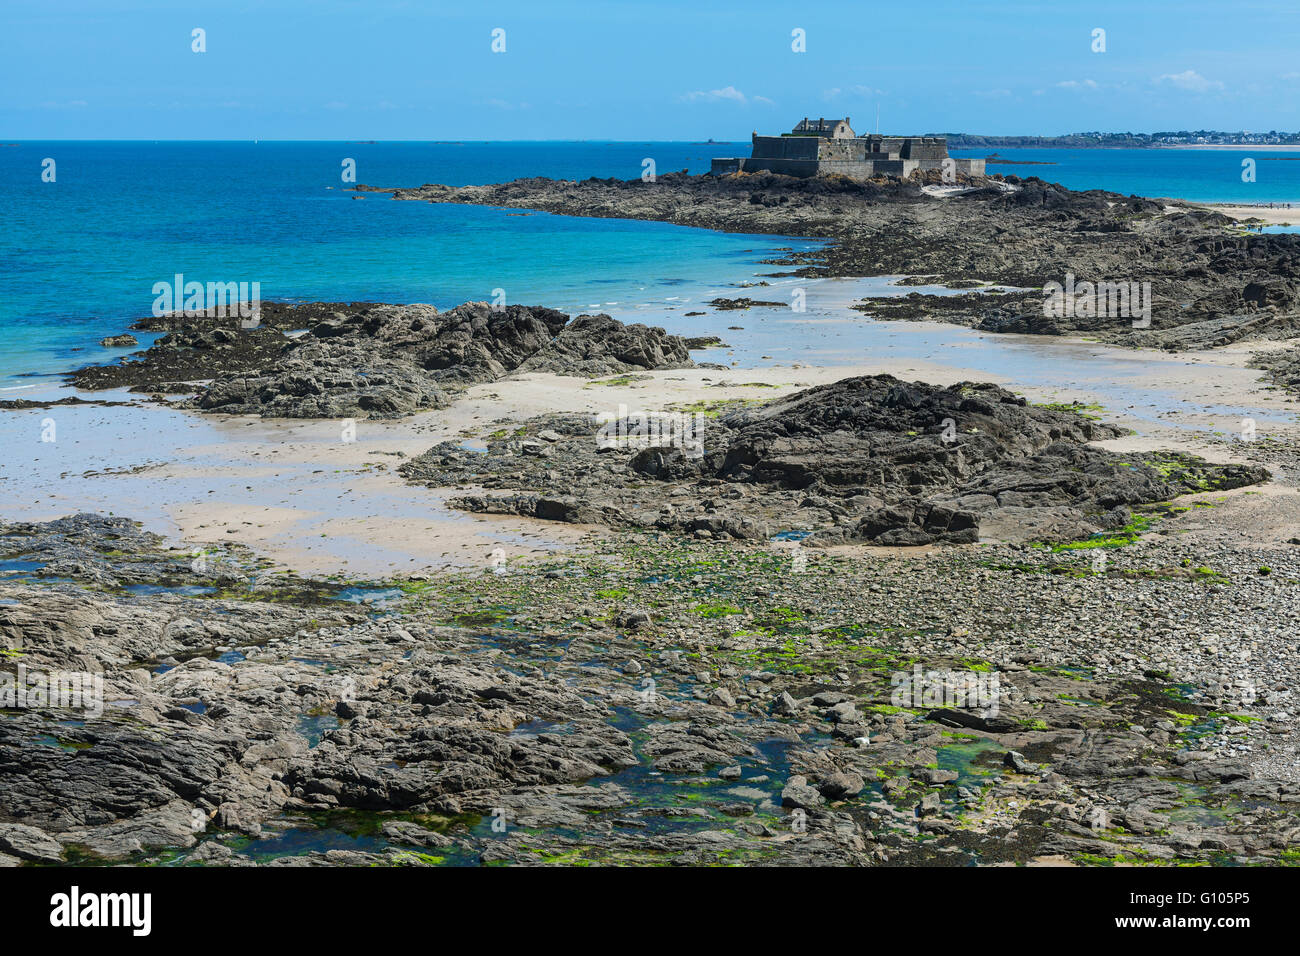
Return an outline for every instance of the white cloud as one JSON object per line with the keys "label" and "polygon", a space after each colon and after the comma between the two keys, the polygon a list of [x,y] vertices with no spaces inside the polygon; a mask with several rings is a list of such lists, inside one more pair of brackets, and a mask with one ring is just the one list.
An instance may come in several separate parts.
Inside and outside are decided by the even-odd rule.
{"label": "white cloud", "polygon": [[1167,84],[1177,88],[1193,92],[1205,92],[1224,89],[1224,83],[1217,81],[1209,81],[1194,70],[1189,69],[1181,73],[1160,75],[1154,82],[1159,85]]}
{"label": "white cloud", "polygon": [[1095,90],[1100,88],[1099,84],[1095,81],[1091,79],[1086,79],[1081,81],[1073,80],[1062,81],[1055,84],[1058,88],[1076,90]]}
{"label": "white cloud", "polygon": [[751,102],[769,104],[773,102],[765,97],[754,96],[752,100],[732,85],[728,85],[724,88],[706,91],[694,91],[683,95],[680,99],[686,102],[717,102],[732,101],[743,105]]}

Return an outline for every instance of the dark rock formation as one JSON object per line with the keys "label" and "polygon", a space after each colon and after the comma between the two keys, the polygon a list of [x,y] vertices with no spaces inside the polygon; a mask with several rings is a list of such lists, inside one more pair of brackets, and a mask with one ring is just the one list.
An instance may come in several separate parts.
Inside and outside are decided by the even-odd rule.
{"label": "dark rock formation", "polygon": [[[484,186],[452,187],[437,185],[391,190],[395,198],[538,209],[562,214],[654,220],[728,231],[821,237],[833,240],[824,252],[779,260],[802,276],[926,275],[961,288],[983,282],[1035,290],[1029,297],[934,297],[912,302],[912,316],[892,312],[886,300],[869,300],[865,310],[891,317],[922,317],[971,325],[990,331],[1047,334],[1085,333],[1118,344],[1182,349],[1209,347],[1238,340],[1283,338],[1300,333],[1300,235],[1245,234],[1226,216],[1196,207],[1095,190],[1078,192],[1037,178],[1001,177],[944,200],[927,195],[922,189],[936,174],[905,180],[858,181],[840,177],[804,179],[764,173],[712,177],[669,173],[652,182],[590,179],[579,183],[536,178]],[[1088,282],[1151,282],[1153,301],[1150,328],[1134,328],[1127,318],[1076,316],[1044,321],[1042,286],[1065,281],[1067,273]]]}
{"label": "dark rock formation", "polygon": [[[455,500],[468,511],[525,514],[550,520],[670,529],[700,535],[761,540],[787,528],[809,532],[816,543],[859,541],[897,545],[975,542],[989,519],[998,535],[1017,540],[1066,540],[1127,524],[1133,507],[1212,487],[1227,488],[1268,480],[1266,468],[1211,464],[1182,456],[1122,456],[1086,444],[1122,433],[1071,412],[1031,406],[1024,399],[994,385],[965,383],[943,388],[881,376],[852,378],[802,391],[760,407],[685,422],[668,416],[677,431],[660,426],[658,439],[637,438],[638,427],[663,417],[629,415],[618,442],[619,422],[598,426],[581,415],[546,416],[529,424],[525,434],[490,440],[486,456],[447,441],[401,466],[404,476],[436,486],[472,483],[510,495],[472,494]],[[536,443],[530,436],[543,429],[557,440]]]}
{"label": "dark rock formation", "polygon": [[1300,348],[1293,346],[1268,352],[1255,354],[1250,361],[1251,367],[1265,371],[1269,380],[1275,385],[1294,395],[1300,395]]}
{"label": "dark rock formation", "polygon": [[[177,573],[217,586],[130,520],[80,515],[54,522],[0,526],[0,557],[64,562],[0,579],[0,681],[91,672],[101,683],[97,710],[67,699],[7,701],[0,714],[0,866],[114,863],[210,865],[677,864],[821,865],[1023,863],[1042,855],[1253,864],[1284,863],[1297,832],[1300,789],[1291,778],[1294,590],[1253,573],[1265,554],[1282,580],[1295,579],[1300,552],[1235,548],[1185,552],[1176,533],[1116,551],[1114,561],[1149,572],[1121,580],[1042,548],[949,549],[876,560],[809,552],[803,569],[767,551],[649,535],[609,536],[604,554],[567,554],[559,564],[414,581],[385,609],[347,604],[289,575],[200,597],[165,592]],[[1250,634],[1259,689],[1244,700],[1209,634]],[[1156,572],[1190,553],[1235,576],[1229,600],[1213,584]],[[802,426],[824,414],[795,400],[763,426],[798,440]],[[863,401],[838,417],[848,433],[877,434],[881,402]],[[933,683],[956,670],[982,687],[978,700],[938,693]],[[894,409],[948,401],[920,393]],[[156,590],[122,587],[152,577]],[[987,416],[1010,427],[1015,411]]]}
{"label": "dark rock formation", "polygon": [[785,302],[756,300],[747,297],[733,298],[716,298],[708,303],[718,311],[733,310],[744,310],[754,307],[784,307],[789,304]]}
{"label": "dark rock formation", "polygon": [[683,368],[693,365],[689,355],[689,341],[668,334],[661,328],[638,324],[626,325],[606,315],[579,315],[558,333],[554,338],[519,364],[518,370],[594,377],[623,371]]}
{"label": "dark rock formation", "polygon": [[517,370],[592,376],[692,365],[685,342],[657,327],[623,324],[606,315],[582,315],[570,322],[568,315],[548,308],[513,305],[498,308],[470,302],[443,313],[428,305],[339,304],[331,311],[326,304],[263,306],[263,325],[242,329],[235,320],[198,317],[166,334],[137,359],[116,365],[85,368],[72,374],[71,383],[83,388],[127,387],[148,392],[198,392],[189,404],[204,411],[291,418],[396,417],[448,404],[459,389],[475,383],[494,381]]}

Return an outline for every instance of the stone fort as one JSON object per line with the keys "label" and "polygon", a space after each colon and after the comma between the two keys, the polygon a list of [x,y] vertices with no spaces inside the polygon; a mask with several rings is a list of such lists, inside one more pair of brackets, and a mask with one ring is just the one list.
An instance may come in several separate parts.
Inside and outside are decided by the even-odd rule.
{"label": "stone fort", "polygon": [[950,161],[952,171],[974,176],[985,175],[984,159],[958,159],[948,157],[946,138],[931,136],[906,136],[858,135],[851,129],[849,117],[842,119],[803,119],[790,133],[774,136],[752,135],[752,152],[749,158],[714,158],[711,171],[714,175],[765,170],[775,173],[803,177],[838,174],[858,179],[885,176],[905,178],[917,170],[944,170],[945,159]]}

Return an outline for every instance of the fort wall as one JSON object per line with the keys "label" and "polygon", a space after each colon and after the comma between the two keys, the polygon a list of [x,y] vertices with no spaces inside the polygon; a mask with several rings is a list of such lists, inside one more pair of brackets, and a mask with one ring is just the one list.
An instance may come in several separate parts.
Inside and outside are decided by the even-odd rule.
{"label": "fort wall", "polygon": [[[883,175],[905,177],[915,170],[944,170],[948,155],[945,137],[906,137],[875,134],[856,136],[848,125],[848,120],[805,119],[789,134],[778,136],[761,136],[754,132],[750,157],[713,159],[711,172],[716,175],[740,171],[765,171],[801,177],[837,174],[860,179]],[[986,172],[984,159],[952,159],[949,169],[971,176],[983,176]]]}

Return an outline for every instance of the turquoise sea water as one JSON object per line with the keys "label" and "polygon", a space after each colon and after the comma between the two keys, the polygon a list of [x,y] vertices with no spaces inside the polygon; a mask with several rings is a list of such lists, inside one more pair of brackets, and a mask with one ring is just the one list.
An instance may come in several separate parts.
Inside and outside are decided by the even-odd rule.
{"label": "turquoise sea water", "polygon": [[[758,264],[780,247],[814,248],[811,241],[732,235],[655,223],[561,217],[499,209],[400,202],[372,193],[355,200],[341,177],[343,159],[356,160],[357,181],[373,185],[462,184],[502,181],[525,176],[638,178],[648,157],[659,170],[706,171],[713,156],[743,155],[749,144],[556,142],[533,143],[51,142],[0,145],[0,206],[6,213],[0,236],[0,389],[13,389],[80,365],[120,356],[95,344],[151,310],[154,283],[179,273],[199,282],[259,281],[263,299],[429,302],[443,308],[505,290],[506,301],[541,304],[573,311],[622,311],[641,304],[662,303],[778,269]],[[1300,162],[1275,161],[1260,150],[1256,184],[1240,183],[1240,154],[1224,150],[1001,150],[1007,158],[1048,160],[1056,166],[993,166],[994,171],[1040,176],[1072,186],[1209,200],[1264,201],[1300,200]],[[55,182],[42,182],[42,162],[55,160]]]}
{"label": "turquoise sea water", "polygon": [[[1044,149],[998,149],[952,150],[954,157],[986,157],[995,153],[1014,164],[988,164],[988,173],[1026,177],[1035,176],[1076,189],[1104,189],[1128,195],[1177,198],[1203,202],[1259,203],[1290,202],[1300,210],[1300,149]],[[1255,159],[1255,182],[1242,182],[1243,159]]]}
{"label": "turquoise sea water", "polygon": [[[712,156],[733,153],[736,147],[682,144],[520,143],[173,143],[64,142],[0,146],[0,207],[7,211],[0,235],[0,318],[6,330],[0,350],[0,387],[12,388],[44,375],[123,354],[99,349],[96,342],[151,311],[154,284],[181,272],[189,281],[260,281],[263,299],[428,302],[444,308],[505,290],[506,301],[580,311],[633,302],[663,302],[685,290],[750,278],[778,247],[815,248],[814,241],[723,234],[656,223],[560,217],[509,210],[395,201],[379,193],[353,197],[341,177],[343,158],[356,160],[358,182],[383,185],[504,181],[524,176],[639,178],[644,157],[654,158],[659,172],[688,168],[704,172]],[[56,182],[41,182],[41,163],[55,158]]]}

